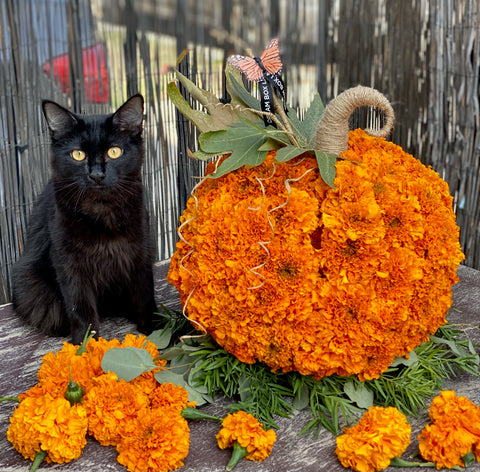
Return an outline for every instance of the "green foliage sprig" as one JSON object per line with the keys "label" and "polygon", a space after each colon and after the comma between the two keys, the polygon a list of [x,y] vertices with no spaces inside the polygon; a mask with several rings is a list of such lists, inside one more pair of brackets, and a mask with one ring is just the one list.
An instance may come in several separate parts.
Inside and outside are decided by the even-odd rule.
{"label": "green foliage sprig", "polygon": [[265,126],[260,116],[266,113],[261,110],[261,102],[251,95],[244,86],[239,72],[228,63],[226,73],[227,83],[227,91],[231,98],[231,103],[224,104],[213,94],[198,87],[189,79],[177,71],[177,77],[191,96],[198,101],[205,111],[192,108],[182,95],[175,83],[168,84],[168,93],[171,100],[181,113],[187,117],[201,132],[199,139],[200,149],[192,154],[202,161],[229,154],[209,177],[217,178],[243,166],[258,166],[264,162],[269,151],[277,150],[276,161],[285,162],[304,154],[315,156],[322,179],[333,188],[336,170],[335,166],[338,156],[314,149],[316,128],[325,108],[318,93],[317,93],[301,121],[295,109],[288,107],[288,115],[284,113],[281,106],[277,106],[278,115],[269,114],[278,127]]}
{"label": "green foliage sprig", "polygon": [[[188,389],[191,401],[197,401],[197,406],[213,401],[218,395],[234,401],[226,407],[231,411],[244,410],[252,414],[268,427],[277,427],[275,416],[289,417],[297,410],[309,409],[312,418],[301,431],[305,434],[318,433],[323,427],[337,435],[342,425],[356,421],[359,415],[372,405],[395,406],[405,414],[416,415],[436,390],[441,389],[444,381],[454,377],[460,372],[479,375],[480,359],[471,341],[461,337],[462,332],[459,328],[448,324],[440,328],[435,335],[415,349],[408,358],[397,358],[379,379],[361,381],[355,376],[343,377],[334,375],[317,380],[309,376],[303,376],[297,372],[275,373],[262,363],[245,364],[219,346],[210,336],[185,336],[172,344],[173,334],[178,335],[186,326],[183,314],[170,309],[161,316],[168,320],[166,328],[152,335],[149,340],[161,339],[162,358],[168,361],[167,369],[156,373],[158,382],[170,382]],[[147,369],[150,361],[136,353],[130,356],[131,348],[121,359],[115,349],[106,352],[102,366],[106,369],[115,371],[119,377],[130,378],[134,364],[139,375]],[[164,350],[167,338],[170,346]]]}

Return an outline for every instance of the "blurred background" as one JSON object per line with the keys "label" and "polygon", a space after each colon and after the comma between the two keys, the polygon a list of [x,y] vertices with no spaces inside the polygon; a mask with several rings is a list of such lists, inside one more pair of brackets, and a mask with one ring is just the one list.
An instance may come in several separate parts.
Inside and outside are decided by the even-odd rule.
{"label": "blurred background", "polygon": [[[244,54],[247,46],[258,56],[273,37],[279,38],[284,68],[282,75],[288,86],[288,102],[302,113],[318,90],[325,103],[346,89],[359,84],[375,87],[390,99],[397,117],[391,140],[436,170],[448,182],[454,203],[466,265],[480,269],[480,126],[479,97],[480,47],[480,1],[471,0],[201,0],[1,0],[0,9],[0,304],[10,301],[10,268],[22,251],[27,221],[32,205],[49,177],[48,136],[40,105],[43,98],[54,100],[78,113],[93,112],[110,113],[137,91],[146,98],[145,120],[146,159],[144,175],[158,260],[169,258],[175,249],[177,223],[193,186],[203,171],[201,164],[186,157],[187,148],[196,149],[196,132],[167,99],[166,86],[175,79],[176,59],[185,48],[191,51],[180,66],[195,83],[221,96],[225,96],[223,71],[229,54]],[[359,110],[352,119],[352,129],[369,119],[370,110]]]}

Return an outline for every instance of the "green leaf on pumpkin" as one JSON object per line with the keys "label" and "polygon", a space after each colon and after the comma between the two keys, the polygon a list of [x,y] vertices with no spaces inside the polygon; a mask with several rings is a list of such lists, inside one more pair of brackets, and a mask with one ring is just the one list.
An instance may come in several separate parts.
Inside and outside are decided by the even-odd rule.
{"label": "green leaf on pumpkin", "polygon": [[197,149],[193,154],[194,157],[200,160],[205,161],[215,158],[228,153],[229,152],[219,153],[207,153],[200,149]]}
{"label": "green leaf on pumpkin", "polygon": [[257,166],[263,163],[267,155],[267,151],[259,151],[258,148],[263,145],[266,140],[265,136],[253,128],[242,125],[229,127],[227,130],[214,131],[201,134],[199,138],[200,145],[203,152],[223,154],[231,151],[231,155],[222,162],[215,172],[209,175],[210,177],[217,178],[227,173],[237,169],[245,165]]}
{"label": "green leaf on pumpkin", "polygon": [[270,138],[269,138],[257,149],[260,151],[271,151],[279,149],[279,143],[277,140]]}
{"label": "green leaf on pumpkin", "polygon": [[301,148],[291,145],[288,145],[281,148],[277,151],[275,159],[279,162],[285,162],[298,156],[306,152],[309,152],[305,149]]}
{"label": "green leaf on pumpkin", "polygon": [[113,372],[120,378],[128,382],[142,374],[151,370],[157,368],[150,353],[145,349],[128,346],[123,348],[112,348],[106,351],[101,362],[101,366],[104,372]]}
{"label": "green leaf on pumpkin", "polygon": [[336,173],[336,169],[335,165],[337,161],[337,156],[333,154],[315,150],[315,154],[320,174],[325,183],[334,189],[334,181]]}
{"label": "green leaf on pumpkin", "polygon": [[[245,88],[239,71],[228,63],[227,62],[226,75],[227,81],[226,85],[227,91],[231,98],[232,105],[237,106],[245,106],[257,110],[261,110],[261,105],[260,101],[251,95]],[[256,117],[256,121],[262,121],[262,118],[254,113],[249,112]]]}
{"label": "green leaf on pumpkin", "polygon": [[[308,151],[312,152],[317,125],[324,110],[324,107],[319,94],[315,94],[311,104],[306,112],[303,120],[299,119],[295,110],[289,107],[288,121],[297,140],[301,147],[292,146],[285,132],[271,127],[264,127],[262,117],[252,110],[261,111],[260,101],[254,97],[246,90],[239,71],[228,64],[226,69],[227,89],[232,103],[224,104],[213,94],[198,87],[189,79],[177,71],[177,78],[193,98],[197,100],[206,110],[194,110],[180,92],[174,82],[168,85],[167,90],[170,98],[174,104],[202,133],[199,138],[200,149],[193,153],[194,157],[205,161],[215,157],[231,153],[209,177],[218,178],[245,165],[258,166],[264,162],[267,152],[278,149],[276,161],[285,162]],[[315,151],[321,177],[329,186],[334,187],[336,156],[316,150]]]}
{"label": "green leaf on pumpkin", "polygon": [[172,82],[167,85],[167,92],[170,99],[182,114],[189,120],[202,132],[223,129],[233,122],[238,120],[237,115],[235,114],[232,106],[228,104],[224,104],[213,94],[197,87],[195,84],[178,72],[177,76],[190,94],[194,98],[205,107],[206,111],[193,109],[181,93],[176,84]]}
{"label": "green leaf on pumpkin", "polygon": [[315,141],[316,130],[321,117],[324,111],[324,106],[320,96],[317,92],[305,114],[302,123],[301,121],[303,135],[307,137],[306,148],[313,148]]}

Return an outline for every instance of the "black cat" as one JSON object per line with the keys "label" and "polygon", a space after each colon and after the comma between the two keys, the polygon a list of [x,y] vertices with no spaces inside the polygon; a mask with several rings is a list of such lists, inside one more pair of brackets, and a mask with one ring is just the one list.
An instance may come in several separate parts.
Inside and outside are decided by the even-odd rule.
{"label": "black cat", "polygon": [[144,156],[142,133],[143,111],[143,97],[135,94],[114,113],[109,115],[76,115],[52,101],[44,101],[42,105],[51,136],[52,178],[37,203],[31,216],[25,250],[13,269],[13,301],[17,314],[24,320],[49,335],[72,335],[73,344],[80,343],[89,325],[98,333],[100,318],[106,316],[124,316],[136,322],[140,331],[149,333],[153,327],[153,315],[157,310],[155,302],[152,269],[153,252],[149,230],[148,216],[144,205],[141,167]]}

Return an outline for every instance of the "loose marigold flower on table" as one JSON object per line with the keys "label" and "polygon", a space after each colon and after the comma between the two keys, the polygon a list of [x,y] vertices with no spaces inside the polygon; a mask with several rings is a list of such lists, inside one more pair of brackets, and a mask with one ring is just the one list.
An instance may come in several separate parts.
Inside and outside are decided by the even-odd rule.
{"label": "loose marigold flower on table", "polygon": [[395,408],[371,407],[363,416],[357,424],[349,428],[344,428],[344,434],[336,438],[337,447],[335,452],[339,460],[344,467],[360,472],[370,472],[383,470],[389,466],[392,459],[401,456],[410,443],[411,428],[405,416]]}
{"label": "loose marigold flower on table", "polygon": [[45,460],[49,462],[64,463],[78,458],[86,444],[87,424],[87,416],[85,408],[80,404],[71,406],[68,400],[45,393],[44,395],[25,397],[16,409],[10,419],[10,426],[7,431],[7,439],[13,444],[14,448],[26,458],[33,460],[37,452],[42,450],[48,453]]}
{"label": "loose marigold flower on table", "polygon": [[236,440],[241,446],[247,450],[247,454],[244,458],[254,461],[262,461],[270,455],[276,438],[276,433],[272,430],[264,430],[262,425],[254,416],[243,411],[240,411],[236,413],[227,415],[222,422],[222,428],[217,435],[217,441],[220,449],[232,448]]}
{"label": "loose marigold flower on table", "polygon": [[180,413],[187,407],[194,407],[196,402],[188,402],[188,392],[183,387],[175,385],[172,383],[164,383],[157,386],[149,396],[152,408],[173,408]]}
{"label": "loose marigold flower on table", "polygon": [[93,377],[102,373],[94,370],[91,365],[87,353],[77,356],[78,346],[72,344],[64,341],[62,349],[55,353],[51,352],[44,355],[42,359],[42,363],[37,374],[40,384],[47,383],[56,386],[59,396],[63,396],[67,388],[71,371],[72,380],[78,383],[86,390],[89,385]]}
{"label": "loose marigold flower on table", "polygon": [[465,467],[463,457],[471,452],[474,454],[476,461],[480,461],[480,408],[465,397],[457,397],[454,391],[442,391],[439,396],[435,397],[429,409],[429,414],[432,424],[427,425],[417,438],[420,440],[419,449],[423,458],[436,464],[437,469],[446,468],[452,468],[456,466]]}
{"label": "loose marigold flower on table", "polygon": [[394,144],[357,130],[350,133],[348,149],[336,165],[335,189],[328,187],[320,177],[316,159],[302,156],[287,163],[274,162],[275,152],[271,152],[261,166],[241,168],[216,179],[206,178],[196,189],[181,218],[180,239],[171,261],[168,279],[179,291],[182,303],[195,327],[202,326],[225,349],[244,362],[264,361],[272,370],[295,371],[318,378],[336,373],[340,375],[357,375],[361,380],[380,377],[396,357],[404,357],[446,322],[445,316],[451,304],[451,287],[457,280],[456,270],[463,258],[448,185],[432,170]]}
{"label": "loose marigold flower on table", "polygon": [[135,421],[135,426],[128,436],[123,437],[117,448],[119,454],[117,459],[120,464],[124,465],[132,472],[165,472],[177,469],[183,466],[183,461],[188,454],[190,441],[188,422],[173,408],[155,408],[151,409],[144,409]]}
{"label": "loose marigold flower on table", "polygon": [[83,401],[88,415],[88,431],[101,445],[117,445],[124,435],[131,435],[137,426],[135,420],[142,410],[149,407],[150,403],[147,395],[134,385],[117,378],[115,373],[108,373],[94,379],[94,385],[84,397]]}

